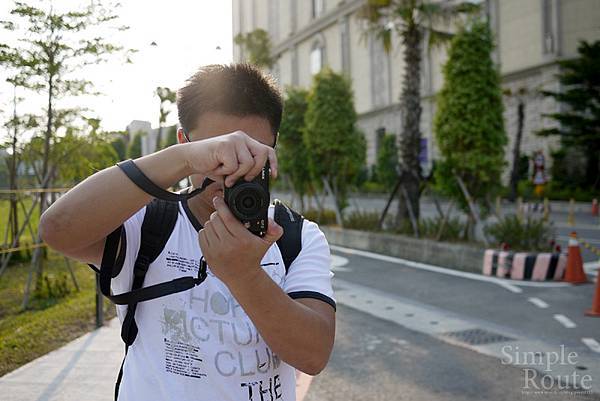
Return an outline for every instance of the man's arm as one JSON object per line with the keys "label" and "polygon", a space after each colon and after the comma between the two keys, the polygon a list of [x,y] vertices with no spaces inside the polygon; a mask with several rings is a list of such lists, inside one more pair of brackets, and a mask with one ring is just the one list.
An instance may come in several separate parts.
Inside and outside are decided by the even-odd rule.
{"label": "man's arm", "polygon": [[333,347],[335,334],[335,312],[332,306],[320,300],[308,298],[294,300],[287,295],[268,275],[263,269],[259,268],[245,282],[236,281],[229,285],[229,289],[248,315],[268,345],[282,360],[309,375],[316,375],[324,369],[328,362]]}
{"label": "man's arm", "polygon": [[316,375],[326,366],[332,349],[335,333],[335,309],[327,303],[316,299],[292,299],[275,283],[261,267],[260,263],[266,251],[283,234],[283,229],[270,218],[267,234],[261,238],[251,233],[234,217],[221,198],[213,199],[216,210],[199,234],[199,242],[205,258],[213,273],[225,283],[248,315],[270,348],[285,362],[306,373]]}
{"label": "man's arm", "polygon": [[[106,237],[153,198],[137,187],[118,167],[114,166],[101,171],[89,177],[61,197],[42,215],[39,226],[41,237],[51,247],[64,254],[79,260],[100,265]],[[242,176],[253,177],[259,173],[268,157],[272,169],[276,170],[277,163],[273,149],[262,144],[239,131],[235,133],[210,138],[200,141],[177,145],[135,160],[137,166],[155,183],[162,188],[168,188],[191,174],[200,174],[218,180],[226,176],[226,182],[233,182]]]}

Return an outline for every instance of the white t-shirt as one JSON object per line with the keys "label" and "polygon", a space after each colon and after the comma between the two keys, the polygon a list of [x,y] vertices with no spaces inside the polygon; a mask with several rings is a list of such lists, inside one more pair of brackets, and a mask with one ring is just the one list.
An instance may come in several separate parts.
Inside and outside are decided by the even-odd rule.
{"label": "white t-shirt", "polygon": [[[211,273],[209,265],[207,279],[201,284],[189,290],[137,304],[135,319],[139,331],[125,358],[118,396],[119,401],[150,400],[241,401],[295,401],[295,369],[272,352],[240,305],[236,301],[225,284]],[[277,243],[270,246],[261,263],[262,267],[277,284],[292,298],[316,298],[335,306],[331,281],[333,274],[330,270],[330,250],[324,235],[315,223],[305,220],[302,231],[302,249],[287,273]],[[143,286],[148,286],[184,276],[196,276],[202,254],[198,241],[198,231],[202,228],[185,203],[179,203],[179,216],[173,232],[161,254],[149,267]],[[145,212],[144,207],[124,223],[126,235],[124,262],[121,271],[110,283],[114,295],[131,290],[134,263],[140,246],[140,230]],[[117,314],[122,323],[128,306],[117,306]],[[268,216],[273,217],[274,209],[271,205]]]}

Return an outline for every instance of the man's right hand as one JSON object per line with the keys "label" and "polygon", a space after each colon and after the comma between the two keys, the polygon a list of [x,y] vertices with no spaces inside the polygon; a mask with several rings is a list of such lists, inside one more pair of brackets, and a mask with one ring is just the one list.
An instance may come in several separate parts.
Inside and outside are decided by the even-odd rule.
{"label": "man's right hand", "polygon": [[185,161],[190,174],[200,174],[218,182],[225,180],[225,185],[229,187],[242,177],[249,181],[258,175],[268,159],[270,164],[271,174],[276,179],[278,167],[276,154],[273,148],[255,140],[242,131],[237,131],[232,133],[189,143],[183,145]]}

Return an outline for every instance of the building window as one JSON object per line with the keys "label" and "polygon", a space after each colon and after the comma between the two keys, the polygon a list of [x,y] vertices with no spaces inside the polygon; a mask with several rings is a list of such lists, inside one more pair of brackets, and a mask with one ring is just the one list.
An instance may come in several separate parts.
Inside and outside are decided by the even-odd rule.
{"label": "building window", "polygon": [[269,31],[272,39],[276,43],[279,39],[279,34],[280,12],[279,8],[280,0],[269,0],[268,6],[269,8],[268,16],[269,24]]}
{"label": "building window", "polygon": [[342,71],[349,75],[350,75],[350,50],[349,27],[349,20],[346,16],[340,24],[340,37],[342,60]]}
{"label": "building window", "polygon": [[554,13],[553,0],[542,0],[542,39],[543,43],[542,44],[543,54],[551,54],[555,52],[555,46],[554,23]]}
{"label": "building window", "polygon": [[386,52],[381,39],[370,35],[369,40],[370,79],[371,95],[371,103],[374,108],[383,107],[391,103],[391,88],[389,83],[390,69],[390,62],[389,53]]}
{"label": "building window", "polygon": [[323,13],[324,9],[324,0],[312,0],[312,18],[316,18],[320,16]]}
{"label": "building window", "polygon": [[292,85],[298,85],[299,83],[298,59],[297,48],[297,47],[295,46],[289,50],[291,50],[291,58],[292,56],[291,65],[291,69]]}
{"label": "building window", "polygon": [[310,71],[312,75],[317,74],[321,70],[323,66],[324,52],[324,47],[318,43],[314,45],[312,50],[310,54]]}

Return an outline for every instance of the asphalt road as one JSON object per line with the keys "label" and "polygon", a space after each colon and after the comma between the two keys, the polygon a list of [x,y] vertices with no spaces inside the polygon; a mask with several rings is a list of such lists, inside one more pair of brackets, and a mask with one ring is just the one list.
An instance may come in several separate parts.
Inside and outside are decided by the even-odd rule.
{"label": "asphalt road", "polygon": [[342,305],[338,307],[336,344],[328,366],[324,372],[314,378],[304,401],[398,401],[402,400],[419,401],[443,401],[482,400],[498,401],[531,400],[600,400],[598,395],[574,395],[562,393],[546,393],[542,395],[523,393],[524,376],[521,368],[501,364],[498,359],[448,344],[431,337],[420,334],[379,318]]}
{"label": "asphalt road", "polygon": [[[530,287],[478,279],[462,272],[453,275],[412,267],[397,259],[333,247],[336,297],[338,302],[336,345],[328,368],[313,380],[306,400],[508,400],[541,398],[551,400],[600,400],[600,319],[583,316],[583,311],[591,305],[593,285],[574,286],[559,284]],[[579,381],[584,375],[590,375],[591,390],[559,389],[574,372]],[[571,360],[554,363],[553,359],[562,351],[573,355]],[[532,355],[540,357],[526,361]]]}

